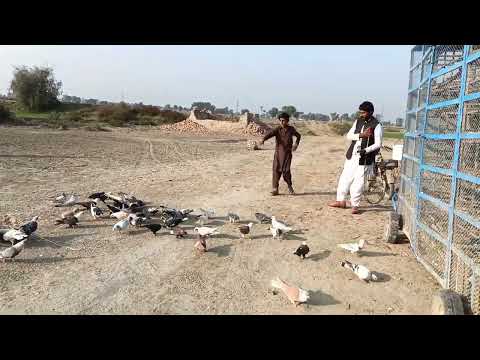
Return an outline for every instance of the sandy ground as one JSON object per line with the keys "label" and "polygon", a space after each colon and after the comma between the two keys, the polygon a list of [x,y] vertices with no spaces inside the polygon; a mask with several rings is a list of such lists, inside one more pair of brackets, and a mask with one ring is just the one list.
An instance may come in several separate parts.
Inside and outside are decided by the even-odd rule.
{"label": "sandy ground", "polygon": [[[43,314],[379,314],[429,314],[433,292],[439,288],[435,281],[414,258],[407,241],[392,246],[382,242],[382,235],[387,206],[365,207],[366,213],[356,217],[347,210],[327,208],[326,203],[334,198],[336,183],[343,164],[345,143],[341,137],[305,136],[292,162],[295,196],[270,197],[273,139],[261,151],[247,152],[244,139],[231,136],[169,137],[156,130],[117,130],[113,132],[61,131],[21,128],[2,128],[0,144],[0,216],[11,214],[23,221],[39,213],[40,220],[38,233],[43,239],[53,241],[60,246],[41,240],[31,241],[14,263],[0,263],[0,313]],[[193,250],[194,238],[177,239],[162,230],[156,237],[141,228],[120,235],[112,232],[113,219],[97,220],[85,215],[78,230],[55,227],[53,222],[63,209],[54,208],[49,198],[62,191],[74,191],[85,196],[95,191],[123,191],[158,205],[164,204],[181,208],[213,207],[219,217],[210,225],[221,226],[220,234],[207,241],[209,252],[200,255]],[[282,241],[272,239],[267,225],[254,224],[252,240],[240,239],[236,225],[229,224],[223,217],[230,210],[240,214],[242,222],[255,221],[255,211],[273,214],[294,227],[294,233]],[[311,291],[310,303],[294,308],[282,294],[273,295],[269,288],[270,279],[278,277]],[[344,258],[362,264],[381,275],[381,281],[367,285],[339,265]],[[362,237],[369,242],[362,256],[346,254],[336,244],[357,241]],[[303,261],[291,253],[306,239],[311,249],[310,257]],[[193,223],[184,227],[192,234]],[[283,182],[280,190],[285,194],[286,188]]]}

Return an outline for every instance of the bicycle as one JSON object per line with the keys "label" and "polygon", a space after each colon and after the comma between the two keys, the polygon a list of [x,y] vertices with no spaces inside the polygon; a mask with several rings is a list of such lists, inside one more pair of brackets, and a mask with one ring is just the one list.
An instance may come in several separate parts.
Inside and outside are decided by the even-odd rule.
{"label": "bicycle", "polygon": [[[373,174],[365,175],[364,192],[364,196],[367,202],[373,205],[379,204],[385,197],[388,193],[388,200],[392,200],[398,190],[396,188],[399,177],[399,164],[397,160],[384,160],[382,155],[380,152],[376,155],[373,167]],[[382,148],[388,151],[392,151],[392,148],[387,146],[382,146]]]}

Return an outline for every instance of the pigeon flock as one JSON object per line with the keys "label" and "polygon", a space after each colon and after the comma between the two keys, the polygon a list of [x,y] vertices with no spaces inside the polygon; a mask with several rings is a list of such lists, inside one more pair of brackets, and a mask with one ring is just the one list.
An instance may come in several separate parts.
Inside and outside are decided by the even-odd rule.
{"label": "pigeon flock", "polygon": [[[62,212],[54,222],[56,226],[64,226],[68,228],[75,228],[81,225],[81,220],[84,214],[89,214],[94,220],[101,219],[113,219],[112,232],[122,233],[129,229],[148,229],[155,237],[160,230],[165,229],[169,235],[173,235],[178,239],[188,235],[187,231],[181,227],[182,223],[191,220],[197,221],[193,232],[196,236],[196,241],[193,248],[202,253],[208,252],[207,239],[220,233],[220,227],[206,226],[216,213],[214,209],[177,209],[164,206],[153,207],[131,194],[121,193],[114,194],[110,192],[97,192],[88,196],[86,201],[80,201],[79,195],[62,193],[53,199],[55,208],[71,208]],[[37,231],[39,216],[35,216],[29,221],[20,226],[7,229],[0,229],[0,240],[11,243],[11,246],[0,252],[0,261],[13,260],[24,250],[25,245],[33,234]],[[310,296],[308,291],[287,283],[279,278],[271,281],[271,287],[282,291],[292,304],[297,305],[307,302]],[[276,218],[256,211],[255,216],[257,223],[267,225],[274,239],[282,239],[294,229]],[[378,277],[364,266],[343,260],[341,266],[351,271],[360,279],[366,282],[376,281]],[[368,242],[362,239],[358,243],[340,244],[337,246],[352,254],[359,254]],[[252,238],[253,221],[246,224],[237,226],[240,238]],[[304,240],[293,254],[303,260],[307,258],[310,248]],[[229,211],[226,216],[231,224],[240,222],[240,216]]]}

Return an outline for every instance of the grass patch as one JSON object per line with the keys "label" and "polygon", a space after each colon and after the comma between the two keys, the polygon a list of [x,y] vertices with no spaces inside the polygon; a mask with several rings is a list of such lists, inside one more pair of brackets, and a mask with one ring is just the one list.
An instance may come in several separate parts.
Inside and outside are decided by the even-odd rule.
{"label": "grass patch", "polygon": [[391,139],[403,139],[404,135],[404,133],[402,130],[401,132],[395,131],[384,131],[384,138]]}
{"label": "grass patch", "polygon": [[344,123],[338,122],[330,122],[332,123],[328,123],[328,128],[334,133],[341,136],[345,135],[349,131],[352,126],[353,123],[349,122],[342,122]]}

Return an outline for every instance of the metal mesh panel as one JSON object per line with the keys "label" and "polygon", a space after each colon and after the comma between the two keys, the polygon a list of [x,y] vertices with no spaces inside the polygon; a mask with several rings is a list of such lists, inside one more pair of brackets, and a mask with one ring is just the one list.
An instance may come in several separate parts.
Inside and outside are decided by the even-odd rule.
{"label": "metal mesh panel", "polygon": [[422,172],[421,179],[421,192],[431,196],[442,201],[446,204],[449,204],[450,200],[451,188],[451,177],[446,175],[425,171]]}
{"label": "metal mesh panel", "polygon": [[437,71],[443,68],[463,60],[464,45],[437,45],[435,49],[434,54],[433,67],[434,65],[433,71]]}
{"label": "metal mesh panel", "polygon": [[424,163],[433,166],[447,169],[451,168],[453,160],[454,154],[454,149],[455,141],[450,139],[444,140],[433,140],[429,139],[424,141],[423,154],[423,159]]}
{"label": "metal mesh panel", "polygon": [[430,74],[430,73],[432,66],[432,60],[433,56],[434,55],[430,54],[424,60],[422,64],[422,73],[421,77],[422,81],[427,78]]}
{"label": "metal mesh panel", "polygon": [[474,276],[473,282],[475,285],[474,289],[472,290],[471,301],[471,309],[474,315],[480,315],[480,276]]}
{"label": "metal mesh panel", "polygon": [[409,93],[407,101],[407,110],[417,109],[418,97],[418,89]]}
{"label": "metal mesh panel", "polygon": [[480,229],[467,222],[463,220],[459,217],[455,216],[454,220],[453,237],[453,243],[454,247],[466,256],[470,258],[471,260],[476,266],[480,266]]}
{"label": "metal mesh panel", "polygon": [[471,45],[470,50],[470,54],[472,54],[478,51],[480,51],[480,45]]}
{"label": "metal mesh panel", "polygon": [[415,144],[415,138],[411,137],[405,137],[404,144],[404,153],[410,155],[410,156],[414,156]]}
{"label": "metal mesh panel", "polygon": [[480,132],[480,99],[477,100],[470,101],[464,103],[464,107],[462,123],[462,132]]}
{"label": "metal mesh panel", "polygon": [[452,133],[456,132],[457,119],[458,115],[458,105],[453,105],[442,108],[430,110],[427,112],[427,116],[425,128],[425,133],[434,133],[439,134]]}
{"label": "metal mesh panel", "polygon": [[462,179],[457,179],[457,184],[455,204],[455,209],[463,212],[471,216],[472,218],[480,220],[480,185],[476,185],[475,183],[469,182]]}
{"label": "metal mesh panel", "polygon": [[413,207],[407,204],[405,200],[400,200],[399,203],[399,213],[402,214],[403,222],[403,227],[402,231],[411,239],[413,239],[414,227],[414,223],[415,219],[413,215]]}
{"label": "metal mesh panel", "polygon": [[421,86],[419,90],[419,102],[418,107],[420,108],[424,106],[426,104],[428,92],[428,84],[425,84]]}
{"label": "metal mesh panel", "polygon": [[426,112],[423,108],[423,110],[418,111],[416,117],[416,125],[415,129],[416,131],[420,131],[421,130],[425,120],[425,116]]}
{"label": "metal mesh panel", "polygon": [[418,87],[421,77],[421,72],[422,68],[420,64],[410,72],[409,87],[409,89],[413,88]]}
{"label": "metal mesh panel", "polygon": [[420,152],[422,139],[421,138],[417,138],[415,144],[414,156],[417,158],[421,157],[420,156]]}
{"label": "metal mesh panel", "polygon": [[449,288],[464,296],[464,298],[467,302],[467,305],[470,306],[471,284],[472,277],[473,273],[471,267],[464,262],[461,257],[457,255],[458,251],[453,246],[452,253],[452,258],[450,267],[449,282]]}
{"label": "metal mesh panel", "polygon": [[410,67],[412,67],[420,62],[423,55],[423,47],[422,45],[418,45],[414,47],[411,52],[411,58]]}
{"label": "metal mesh panel", "polygon": [[458,98],[460,93],[461,69],[462,68],[458,68],[447,73],[432,79],[431,83],[430,92],[429,103],[436,103],[444,101]]}
{"label": "metal mesh panel", "polygon": [[467,64],[467,93],[469,94],[473,93],[478,92],[480,91],[480,59],[478,59]]}
{"label": "metal mesh panel", "polygon": [[448,237],[448,212],[445,210],[437,207],[429,201],[423,199],[419,199],[419,220],[425,225],[434,231],[444,239],[446,240]]}
{"label": "metal mesh panel", "polygon": [[420,229],[417,229],[416,234],[416,244],[417,252],[418,256],[424,260],[431,268],[437,275],[443,279],[445,278],[444,274],[445,270],[446,250],[443,244],[436,240],[424,231]]}
{"label": "metal mesh panel", "polygon": [[416,127],[416,114],[414,113],[408,113],[406,117],[406,122],[405,127],[407,132],[414,132]]}
{"label": "metal mesh panel", "polygon": [[462,139],[461,141],[460,152],[459,171],[472,175],[476,177],[480,177],[480,139]]}

